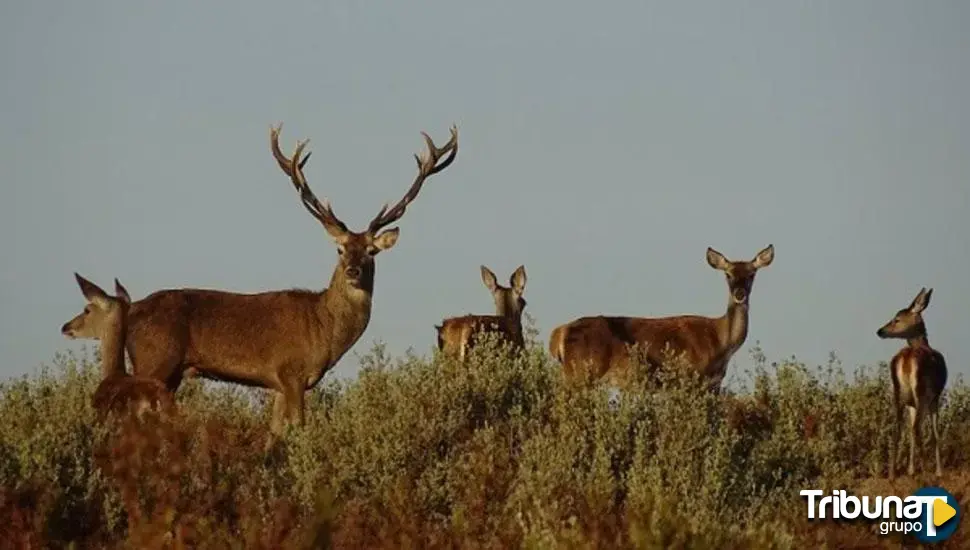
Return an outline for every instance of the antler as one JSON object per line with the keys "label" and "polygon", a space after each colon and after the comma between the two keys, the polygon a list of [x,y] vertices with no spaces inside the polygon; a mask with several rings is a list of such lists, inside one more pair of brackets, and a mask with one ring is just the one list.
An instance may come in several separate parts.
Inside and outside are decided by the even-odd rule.
{"label": "antler", "polygon": [[348,228],[334,213],[329,203],[326,199],[321,203],[310,189],[302,169],[308,161],[311,153],[309,152],[300,160],[303,151],[309,140],[298,141],[296,149],[292,158],[287,158],[281,150],[278,141],[282,123],[270,128],[270,144],[273,155],[283,172],[289,176],[294,186],[299,193],[302,201],[307,210],[330,231],[336,229],[342,232],[348,232]]}
{"label": "antler", "polygon": [[[424,132],[420,132],[428,145],[425,154],[414,154],[418,167],[418,173],[412,185],[403,198],[390,209],[386,203],[368,226],[368,232],[375,233],[386,226],[400,219],[403,215],[408,205],[416,198],[426,178],[447,168],[455,159],[458,149],[458,131],[456,125],[450,128],[451,138],[443,147],[437,147],[430,136]],[[447,157],[439,163],[440,158],[448,152]]]}

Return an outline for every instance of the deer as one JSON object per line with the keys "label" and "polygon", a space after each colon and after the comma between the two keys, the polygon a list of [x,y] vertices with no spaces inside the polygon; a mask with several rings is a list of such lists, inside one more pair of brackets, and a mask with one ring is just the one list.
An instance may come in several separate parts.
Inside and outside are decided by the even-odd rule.
{"label": "deer", "polygon": [[770,265],[774,258],[774,246],[769,244],[750,261],[731,261],[715,249],[708,247],[706,257],[709,266],[725,273],[729,298],[726,313],[719,317],[689,315],[655,318],[609,316],[590,316],[577,319],[552,329],[549,340],[549,350],[552,357],[560,363],[567,379],[607,380],[613,387],[624,387],[631,379],[636,361],[631,355],[631,346],[637,346],[651,370],[664,363],[667,353],[679,356],[708,383],[713,391],[718,392],[730,359],[747,339],[750,295],[757,271]]}
{"label": "deer", "polygon": [[939,443],[939,409],[941,396],[947,380],[947,369],[943,354],[930,346],[922,313],[929,304],[933,290],[923,287],[908,307],[900,310],[884,325],[877,330],[877,336],[882,339],[906,339],[906,345],[893,356],[890,363],[890,372],[895,414],[895,452],[890,451],[889,478],[894,480],[896,467],[902,455],[903,410],[906,410],[909,446],[908,476],[914,476],[916,446],[921,443],[920,425],[925,417],[929,416],[935,453],[936,477],[942,477],[942,470]]}
{"label": "deer", "polygon": [[526,304],[523,294],[527,280],[524,265],[520,265],[512,274],[509,281],[510,286],[506,287],[499,284],[495,275],[487,266],[481,264],[480,269],[483,283],[492,295],[496,309],[496,315],[468,315],[444,319],[441,325],[435,325],[438,349],[444,353],[458,357],[463,363],[474,345],[474,338],[480,333],[493,333],[517,350],[524,348],[524,341],[521,317]]}
{"label": "deer", "polygon": [[248,294],[220,290],[189,288],[159,290],[131,304],[128,316],[127,348],[136,374],[162,380],[174,395],[184,376],[195,376],[273,391],[271,435],[280,436],[286,426],[304,424],[304,393],[314,388],[363,335],[370,321],[375,275],[375,256],[397,244],[399,228],[385,228],[401,219],[427,179],[451,165],[458,152],[458,128],[452,125],[450,141],[439,148],[428,134],[421,131],[427,150],[414,156],[418,173],[402,199],[390,207],[385,203],[363,232],[352,231],[336,214],[328,201],[318,199],[311,189],[303,172],[311,153],[303,154],[309,140],[298,141],[292,157],[287,157],[278,145],[282,123],[270,127],[270,151],[279,167],[292,183],[304,207],[323,227],[337,248],[337,261],[327,287],[320,291],[296,289],[267,291]]}
{"label": "deer", "polygon": [[156,379],[132,376],[126,371],[125,356],[125,341],[128,313],[131,302],[130,296],[123,285],[115,278],[115,296],[111,296],[98,286],[75,272],[75,278],[87,303],[82,312],[64,324],[60,330],[68,339],[95,338],[101,341],[101,380],[92,398],[92,405],[99,420],[103,420],[110,414],[123,414],[130,410],[140,418],[149,410],[170,414],[174,409],[174,401],[165,384]]}

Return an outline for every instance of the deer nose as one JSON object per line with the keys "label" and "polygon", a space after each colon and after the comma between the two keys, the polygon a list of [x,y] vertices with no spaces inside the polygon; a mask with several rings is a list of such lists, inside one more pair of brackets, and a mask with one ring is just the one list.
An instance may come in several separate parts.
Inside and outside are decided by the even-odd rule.
{"label": "deer nose", "polygon": [[64,323],[66,324],[62,325],[61,331],[63,335],[67,336],[71,336],[72,335],[72,331],[69,325],[69,323]]}
{"label": "deer nose", "polygon": [[345,272],[348,277],[355,279],[359,278],[361,274],[361,269],[355,265],[350,267],[346,268]]}

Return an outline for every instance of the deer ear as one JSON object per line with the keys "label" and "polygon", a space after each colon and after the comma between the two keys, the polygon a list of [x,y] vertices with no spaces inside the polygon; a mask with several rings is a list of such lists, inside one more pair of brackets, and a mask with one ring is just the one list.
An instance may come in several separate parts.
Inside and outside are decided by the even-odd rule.
{"label": "deer ear", "polygon": [[914,299],[909,308],[912,313],[920,313],[926,309],[929,304],[932,293],[932,289],[927,290],[924,286]]}
{"label": "deer ear", "polygon": [[510,284],[514,291],[520,296],[524,293],[524,289],[526,285],[527,279],[526,273],[524,265],[520,265],[515,271],[510,278]]}
{"label": "deer ear", "polygon": [[115,280],[115,293],[117,298],[118,298],[127,304],[131,304],[131,299],[129,294],[127,290],[120,282],[116,277]]}
{"label": "deer ear", "polygon": [[765,267],[771,264],[774,258],[774,249],[772,244],[770,244],[758,253],[752,263],[758,269]]}
{"label": "deer ear", "polygon": [[726,270],[729,265],[729,261],[721,253],[710,247],[708,247],[706,255],[707,262],[712,268],[720,270]]}
{"label": "deer ear", "polygon": [[497,279],[494,273],[485,266],[481,264],[480,268],[482,280],[487,289],[492,292],[496,290],[498,286]]}
{"label": "deer ear", "polygon": [[99,287],[95,284],[81,276],[75,272],[75,277],[84,296],[88,301],[102,307],[107,304],[107,294]]}
{"label": "deer ear", "polygon": [[376,236],[373,240],[373,244],[381,251],[387,250],[393,247],[397,242],[399,235],[399,229],[395,227],[396,228],[389,229]]}

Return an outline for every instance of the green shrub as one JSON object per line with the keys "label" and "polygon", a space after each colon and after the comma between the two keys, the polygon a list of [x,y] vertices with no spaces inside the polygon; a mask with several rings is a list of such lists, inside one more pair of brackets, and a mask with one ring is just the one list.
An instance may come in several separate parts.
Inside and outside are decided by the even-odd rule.
{"label": "green shrub", "polygon": [[[154,418],[97,425],[89,403],[97,381],[96,356],[57,356],[51,369],[0,384],[0,513],[11,519],[0,527],[0,539],[24,546],[247,548],[510,548],[716,548],[876,547],[900,542],[876,536],[867,524],[807,523],[800,488],[854,487],[893,492],[884,478],[893,430],[887,366],[844,373],[835,358],[825,367],[809,368],[793,359],[771,365],[754,349],[755,366],[740,390],[711,393],[702,380],[685,374],[676,361],[635,383],[615,403],[605,387],[565,382],[532,331],[526,352],[518,355],[486,337],[464,364],[443,356],[390,358],[380,344],[363,357],[356,381],[323,383],[308,395],[305,426],[291,429],[278,447],[266,453],[269,402],[263,392],[189,380],[179,392],[180,415],[173,421]],[[962,498],[967,476],[962,470],[970,439],[970,390],[955,378],[948,385],[942,415],[945,484]],[[956,548],[967,541],[960,532],[946,544]]]}

